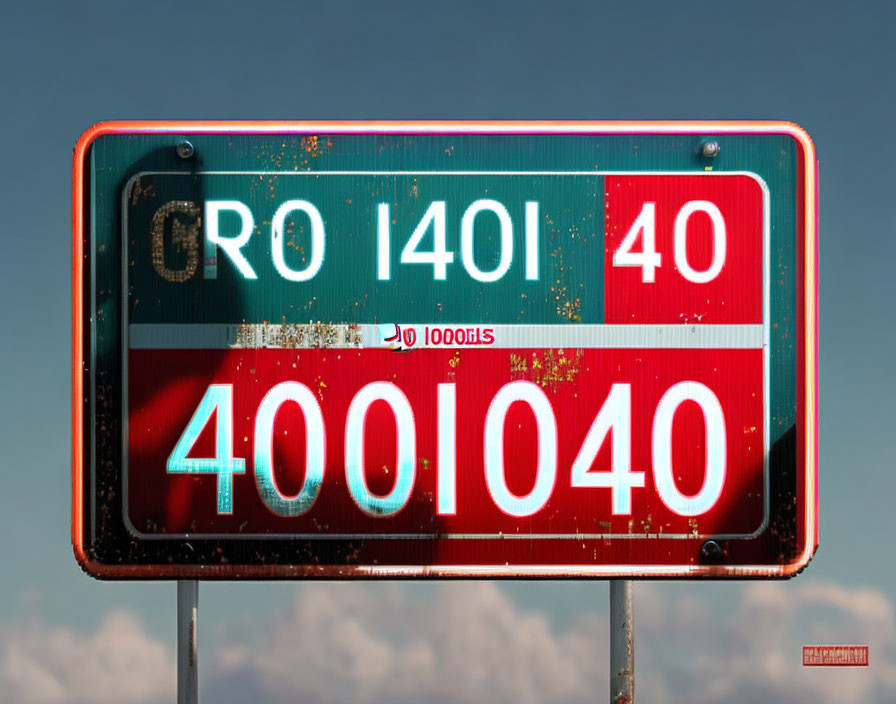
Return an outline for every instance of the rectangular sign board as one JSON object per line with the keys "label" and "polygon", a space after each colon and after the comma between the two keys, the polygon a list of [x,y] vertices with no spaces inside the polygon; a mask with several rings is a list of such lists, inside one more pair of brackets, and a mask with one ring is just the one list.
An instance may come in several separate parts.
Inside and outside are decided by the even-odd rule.
{"label": "rectangular sign board", "polygon": [[515,577],[788,577],[805,567],[817,546],[817,360],[816,160],[809,136],[791,123],[102,123],[85,132],[74,151],[74,371],[73,546],[82,568],[102,578]]}

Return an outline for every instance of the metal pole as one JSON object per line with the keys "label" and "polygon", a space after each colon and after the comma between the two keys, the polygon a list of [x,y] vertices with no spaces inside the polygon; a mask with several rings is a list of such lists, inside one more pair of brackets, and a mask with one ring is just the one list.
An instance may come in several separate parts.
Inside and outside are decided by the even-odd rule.
{"label": "metal pole", "polygon": [[197,624],[198,612],[198,580],[178,580],[177,586],[177,704],[198,704]]}
{"label": "metal pole", "polygon": [[633,631],[633,582],[629,580],[610,580],[610,704],[632,704],[634,700],[634,654]]}

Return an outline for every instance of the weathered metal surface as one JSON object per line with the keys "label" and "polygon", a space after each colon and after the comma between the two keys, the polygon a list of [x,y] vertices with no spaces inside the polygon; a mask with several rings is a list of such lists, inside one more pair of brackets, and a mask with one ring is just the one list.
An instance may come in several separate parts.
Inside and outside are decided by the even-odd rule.
{"label": "weathered metal surface", "polygon": [[103,577],[522,576],[789,576],[806,565],[816,545],[815,246],[814,156],[803,132],[787,124],[735,125],[416,125],[106,125],[85,134],[76,150],[74,224],[75,419],[73,544],[82,566]]}
{"label": "weathered metal surface", "polygon": [[177,585],[177,704],[198,704],[198,582],[194,580],[178,580]]}
{"label": "weathered metal surface", "polygon": [[634,704],[634,627],[633,582],[629,580],[613,579],[609,581],[610,597],[610,704]]}

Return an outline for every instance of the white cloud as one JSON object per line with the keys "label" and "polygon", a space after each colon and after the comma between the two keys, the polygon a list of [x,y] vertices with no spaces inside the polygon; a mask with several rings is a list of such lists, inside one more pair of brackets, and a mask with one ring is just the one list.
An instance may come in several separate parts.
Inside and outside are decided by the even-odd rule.
{"label": "white cloud", "polygon": [[119,704],[123,702],[142,704],[173,701],[175,680],[173,659],[162,644],[150,638],[134,615],[123,611],[108,613],[93,633],[85,635],[67,628],[52,628],[32,619],[0,629],[0,699],[6,704]]}
{"label": "white cloud", "polygon": [[210,677],[214,701],[221,701],[233,687],[251,680],[264,701],[357,702],[364,704],[411,701],[472,703],[486,701],[525,703],[592,701],[595,686],[594,663],[606,660],[606,630],[594,615],[562,633],[553,632],[544,614],[523,612],[492,582],[440,584],[433,599],[415,599],[400,585],[346,584],[304,585],[294,606],[248,640],[223,650]]}
{"label": "white cloud", "polygon": [[[302,583],[290,608],[273,612],[269,622],[242,626],[201,623],[201,699],[216,704],[275,704],[281,702],[383,704],[479,704],[590,703],[608,698],[607,627],[604,608],[588,612],[560,628],[541,611],[523,608],[496,582],[449,582],[428,590],[399,583]],[[636,700],[668,704],[750,703],[760,701],[803,703],[896,702],[896,620],[891,602],[881,591],[850,589],[802,578],[794,582],[699,585],[636,583]],[[173,640],[164,645],[149,637],[134,616],[120,611],[109,615],[92,634],[22,622],[0,630],[0,699],[11,704],[151,703],[174,700]],[[867,668],[802,668],[801,644],[869,644],[872,664]]]}
{"label": "white cloud", "polygon": [[[874,590],[846,588],[805,580],[786,583],[748,583],[733,593],[730,607],[702,605],[692,594],[673,600],[664,595],[662,584],[638,585],[636,609],[659,616],[649,619],[636,615],[639,641],[636,669],[644,673],[637,681],[648,702],[701,704],[722,701],[734,703],[764,701],[804,703],[841,702],[890,702],[896,700],[896,636],[892,605],[882,593]],[[870,645],[870,668],[806,668],[801,666],[801,646],[806,645]]]}

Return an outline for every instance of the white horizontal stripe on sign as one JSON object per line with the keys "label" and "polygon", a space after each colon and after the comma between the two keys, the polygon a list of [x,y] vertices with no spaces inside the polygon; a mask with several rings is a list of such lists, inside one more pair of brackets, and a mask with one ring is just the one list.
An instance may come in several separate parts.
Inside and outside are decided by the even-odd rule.
{"label": "white horizontal stripe on sign", "polygon": [[632,325],[512,325],[395,323],[379,325],[360,324],[310,323],[306,324],[133,324],[129,326],[129,348],[134,349],[338,349],[497,348],[568,348],[645,349],[679,348],[762,349],[764,345],[763,325],[724,324]]}

